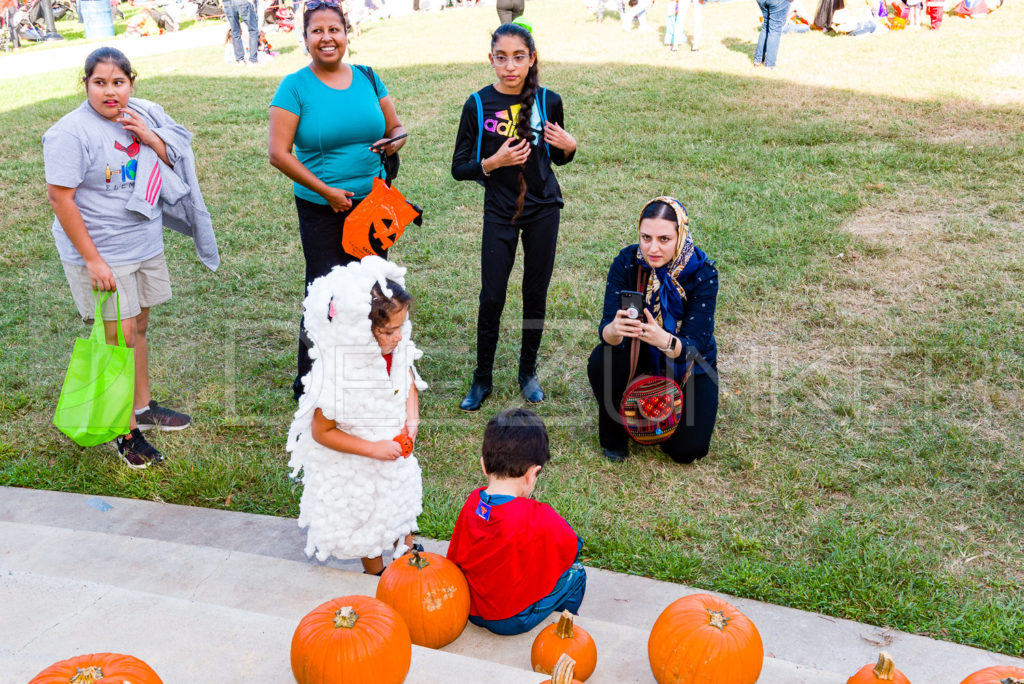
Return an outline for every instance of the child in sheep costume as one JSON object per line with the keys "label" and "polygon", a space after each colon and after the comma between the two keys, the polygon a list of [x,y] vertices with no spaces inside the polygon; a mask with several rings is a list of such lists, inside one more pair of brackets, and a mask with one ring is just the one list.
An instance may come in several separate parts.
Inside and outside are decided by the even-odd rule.
{"label": "child in sheep costume", "polygon": [[[414,440],[418,421],[418,391],[428,388],[413,365],[422,355],[410,339],[411,325],[407,317],[409,296],[401,291],[395,295],[387,285],[388,279],[404,288],[405,269],[374,255],[343,267],[338,266],[311,284],[304,304],[305,324],[311,343],[312,370],[302,379],[304,389],[287,440],[293,477],[300,475],[304,488],[300,504],[299,526],[309,528],[305,553],[322,561],[331,555],[340,558],[362,557],[365,570],[377,574],[383,551],[393,549],[396,558],[407,550],[422,506],[421,474],[415,454],[401,456],[401,447],[393,439],[405,430]],[[392,312],[382,314],[392,326],[371,327],[371,307],[389,306]],[[384,355],[392,345],[390,364]]]}

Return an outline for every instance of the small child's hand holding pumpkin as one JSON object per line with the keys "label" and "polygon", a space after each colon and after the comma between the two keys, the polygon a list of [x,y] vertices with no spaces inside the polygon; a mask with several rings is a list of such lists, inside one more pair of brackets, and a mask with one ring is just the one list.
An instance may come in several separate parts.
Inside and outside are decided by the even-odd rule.
{"label": "small child's hand holding pumpkin", "polygon": [[384,461],[393,461],[402,456],[402,446],[393,440],[381,440],[372,443],[369,455],[372,458]]}
{"label": "small child's hand holding pumpkin", "polygon": [[401,434],[393,438],[393,441],[400,446],[402,457],[408,457],[413,452],[414,446],[414,441],[407,429],[403,429]]}

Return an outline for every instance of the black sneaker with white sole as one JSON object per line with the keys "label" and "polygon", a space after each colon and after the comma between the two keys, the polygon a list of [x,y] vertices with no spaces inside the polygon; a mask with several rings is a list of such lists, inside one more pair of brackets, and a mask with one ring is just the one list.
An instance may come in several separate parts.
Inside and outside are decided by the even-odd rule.
{"label": "black sneaker with white sole", "polygon": [[161,453],[150,444],[142,434],[139,428],[134,428],[128,436],[117,436],[116,443],[118,453],[127,465],[134,469],[145,469],[151,464],[158,464],[164,460]]}
{"label": "black sneaker with white sole", "polygon": [[157,404],[156,400],[151,400],[146,408],[140,412],[136,412],[136,419],[139,429],[143,430],[156,429],[162,431],[174,431],[184,429],[190,425],[191,419],[189,415],[166,408]]}

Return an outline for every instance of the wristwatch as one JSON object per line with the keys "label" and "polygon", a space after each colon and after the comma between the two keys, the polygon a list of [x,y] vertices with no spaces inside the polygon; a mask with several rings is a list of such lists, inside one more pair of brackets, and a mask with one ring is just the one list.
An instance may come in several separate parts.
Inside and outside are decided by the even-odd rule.
{"label": "wristwatch", "polygon": [[676,350],[677,344],[677,338],[674,336],[670,336],[670,341],[667,347],[663,348],[659,347],[659,350],[665,353],[672,352]]}

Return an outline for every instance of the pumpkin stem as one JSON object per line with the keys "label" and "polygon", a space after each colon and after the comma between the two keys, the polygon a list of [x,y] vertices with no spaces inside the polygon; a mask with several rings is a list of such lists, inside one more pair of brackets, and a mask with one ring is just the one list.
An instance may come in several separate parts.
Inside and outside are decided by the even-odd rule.
{"label": "pumpkin stem", "polygon": [[360,616],[355,611],[351,606],[345,606],[336,611],[334,618],[334,625],[336,629],[344,628],[348,629],[352,629],[355,625]]}
{"label": "pumpkin stem", "polygon": [[574,626],[572,613],[567,610],[563,610],[561,614],[555,630],[555,635],[561,639],[570,639],[574,638]]}
{"label": "pumpkin stem", "polygon": [[717,611],[709,610],[709,624],[720,629],[720,630],[724,631],[729,621],[722,611]]}
{"label": "pumpkin stem", "polygon": [[1000,681],[999,684],[1024,684],[1024,680],[1012,677],[1008,677]]}
{"label": "pumpkin stem", "polygon": [[551,684],[572,684],[574,675],[575,662],[567,653],[561,654],[552,671]]}
{"label": "pumpkin stem", "polygon": [[873,670],[876,679],[884,681],[891,681],[895,680],[894,673],[895,668],[894,661],[886,651],[881,651],[878,660]]}
{"label": "pumpkin stem", "polygon": [[422,570],[431,564],[425,557],[421,556],[417,549],[412,549],[412,558],[410,559],[408,564],[415,567],[419,570]]}
{"label": "pumpkin stem", "polygon": [[92,666],[85,668],[78,668],[75,676],[69,680],[69,684],[91,684],[104,677],[103,673],[100,667],[96,666]]}

